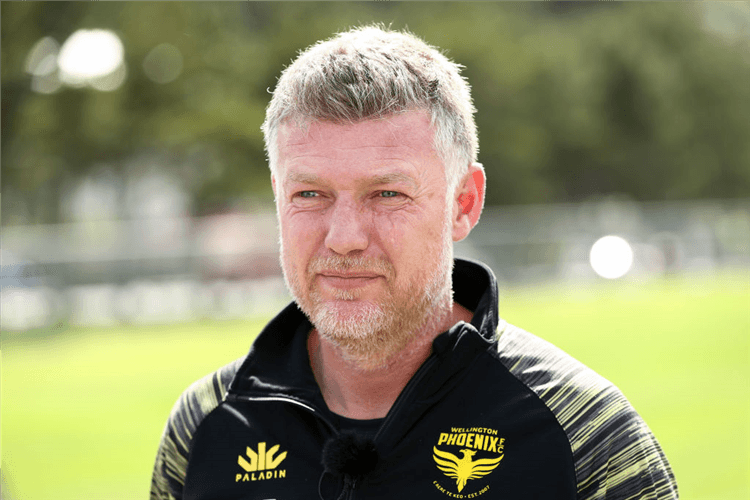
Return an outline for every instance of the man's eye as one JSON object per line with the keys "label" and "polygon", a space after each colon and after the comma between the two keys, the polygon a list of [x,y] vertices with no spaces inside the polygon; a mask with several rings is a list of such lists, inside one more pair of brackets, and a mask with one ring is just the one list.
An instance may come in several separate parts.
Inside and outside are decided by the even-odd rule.
{"label": "man's eye", "polygon": [[382,191],[380,194],[381,197],[387,198],[391,198],[399,196],[400,193],[399,193],[395,191]]}
{"label": "man's eye", "polygon": [[314,191],[303,191],[298,193],[298,196],[304,198],[313,198],[318,196],[318,193]]}

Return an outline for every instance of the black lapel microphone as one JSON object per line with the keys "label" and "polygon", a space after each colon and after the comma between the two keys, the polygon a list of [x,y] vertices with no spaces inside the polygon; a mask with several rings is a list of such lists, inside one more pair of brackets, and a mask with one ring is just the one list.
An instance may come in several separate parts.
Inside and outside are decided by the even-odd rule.
{"label": "black lapel microphone", "polygon": [[[323,485],[332,480],[341,491],[337,498],[345,498],[358,482],[374,470],[378,462],[378,455],[373,439],[365,438],[353,433],[345,432],[331,438],[325,443],[322,453],[322,463],[325,471],[319,485],[319,492],[321,499],[328,500],[333,497],[326,494],[332,488]],[[332,476],[329,480],[326,476]]]}

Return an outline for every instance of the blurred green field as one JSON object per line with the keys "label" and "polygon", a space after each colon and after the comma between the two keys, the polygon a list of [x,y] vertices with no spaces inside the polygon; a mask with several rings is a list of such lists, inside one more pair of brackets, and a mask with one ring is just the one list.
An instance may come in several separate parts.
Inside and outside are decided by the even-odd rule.
{"label": "blurred green field", "polygon": [[[734,500],[750,498],[750,274],[745,273],[717,277],[675,277],[639,283],[634,281],[600,282],[584,289],[563,285],[503,290],[500,307],[502,317],[555,343],[620,386],[659,438],[676,474],[682,498],[694,500]],[[244,354],[265,320],[161,326],[132,326],[109,329],[73,329],[28,339],[16,334],[4,334],[2,349],[2,448],[3,498],[14,500],[110,500],[147,498],[154,454],[166,417],[177,396],[191,381]]]}

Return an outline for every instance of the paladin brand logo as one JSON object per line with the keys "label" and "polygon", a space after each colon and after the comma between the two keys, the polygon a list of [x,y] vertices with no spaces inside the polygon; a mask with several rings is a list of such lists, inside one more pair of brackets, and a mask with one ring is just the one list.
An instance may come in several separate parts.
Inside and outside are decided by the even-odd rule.
{"label": "paladin brand logo", "polygon": [[285,451],[275,457],[281,445],[276,445],[272,447],[266,452],[266,442],[259,442],[257,454],[251,447],[247,447],[246,452],[249,462],[242,454],[238,458],[238,463],[245,472],[236,474],[236,482],[256,481],[286,477],[286,470],[277,470],[277,468],[286,457],[288,453]]}
{"label": "paladin brand logo", "polygon": [[433,446],[433,458],[438,469],[453,481],[433,481],[434,486],[440,491],[451,498],[475,498],[487,492],[490,488],[489,484],[480,482],[476,487],[473,482],[467,487],[467,482],[483,478],[491,473],[497,468],[504,456],[504,449],[505,439],[498,437],[498,433],[495,429],[481,428],[451,428],[451,433],[443,433],[439,435],[437,446]]}

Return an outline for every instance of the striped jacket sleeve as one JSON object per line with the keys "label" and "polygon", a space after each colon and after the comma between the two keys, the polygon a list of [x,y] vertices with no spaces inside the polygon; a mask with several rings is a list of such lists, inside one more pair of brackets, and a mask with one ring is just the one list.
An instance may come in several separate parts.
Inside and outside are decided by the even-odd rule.
{"label": "striped jacket sleeve", "polygon": [[181,500],[192,440],[196,430],[204,418],[219,405],[225,396],[229,384],[239,368],[242,358],[197,381],[184,391],[175,404],[169,416],[161,438],[153,471],[150,493],[150,500]]}
{"label": "striped jacket sleeve", "polygon": [[646,424],[622,393],[611,383],[549,343],[507,323],[499,327],[499,349],[501,360],[513,375],[533,391],[552,412],[568,437],[573,455],[579,500],[669,500],[678,498],[677,487],[671,468],[659,444]]}

